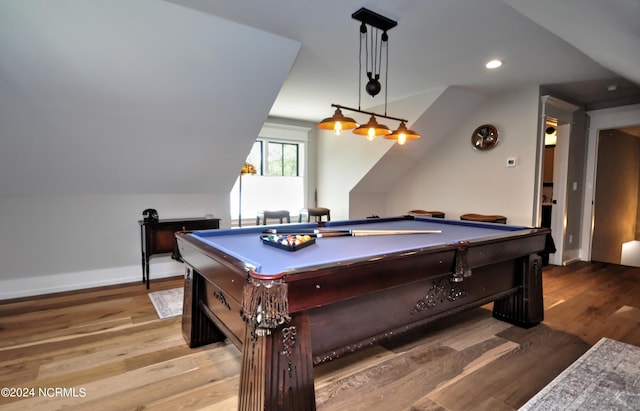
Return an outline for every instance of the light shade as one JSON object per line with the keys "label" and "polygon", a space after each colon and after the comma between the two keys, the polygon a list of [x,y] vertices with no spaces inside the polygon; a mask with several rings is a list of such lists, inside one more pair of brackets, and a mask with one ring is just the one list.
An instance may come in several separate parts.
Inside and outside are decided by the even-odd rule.
{"label": "light shade", "polygon": [[245,162],[242,167],[240,174],[241,176],[244,175],[255,175],[256,173],[256,169],[252,164],[248,163]]}
{"label": "light shade", "polygon": [[557,143],[557,134],[555,133],[551,134],[545,134],[545,146],[555,146]]}
{"label": "light shade", "polygon": [[550,126],[545,129],[545,146],[555,146],[557,143],[557,130],[554,126]]}
{"label": "light shade", "polygon": [[350,130],[354,129],[358,127],[358,123],[352,118],[344,116],[340,108],[337,108],[333,116],[328,118],[323,119],[318,125],[318,128],[328,130],[333,130],[336,135],[340,135],[343,130]]}
{"label": "light shade", "polygon": [[406,128],[406,125],[404,121],[402,121],[399,126],[397,130],[390,134],[384,136],[385,139],[393,139],[398,141],[398,144],[402,145],[408,140],[418,139],[422,137],[415,131]]}
{"label": "light shade", "polygon": [[383,136],[392,132],[386,125],[378,124],[374,115],[371,115],[368,123],[360,126],[353,131],[354,134],[362,135],[367,136],[368,140],[372,140],[378,136]]}

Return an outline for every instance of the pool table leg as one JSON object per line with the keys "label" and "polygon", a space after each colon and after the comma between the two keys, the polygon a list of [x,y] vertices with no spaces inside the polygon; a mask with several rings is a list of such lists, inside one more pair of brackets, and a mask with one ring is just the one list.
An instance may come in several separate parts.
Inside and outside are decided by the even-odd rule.
{"label": "pool table leg", "polygon": [[494,302],[493,313],[494,317],[502,320],[525,328],[529,328],[538,324],[544,319],[543,295],[542,282],[542,260],[540,256],[536,254],[532,254],[527,257],[523,257],[521,278],[522,286],[517,292],[502,299]]}
{"label": "pool table leg", "polygon": [[198,305],[203,298],[206,290],[203,277],[199,275],[189,266],[185,264],[184,293],[182,323],[182,332],[184,338],[190,349],[215,342],[224,341],[225,336],[206,315]]}
{"label": "pool table leg", "polygon": [[244,411],[257,410],[288,410],[292,411],[315,410],[315,397],[309,320],[307,314],[303,313],[293,316],[289,323],[272,331],[271,335],[254,337],[251,328],[246,329],[243,347],[243,359],[240,378],[239,409]]}

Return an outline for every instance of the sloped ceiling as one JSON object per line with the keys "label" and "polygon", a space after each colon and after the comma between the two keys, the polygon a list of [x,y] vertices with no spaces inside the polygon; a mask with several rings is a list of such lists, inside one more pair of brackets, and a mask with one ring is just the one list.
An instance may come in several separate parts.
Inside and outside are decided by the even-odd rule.
{"label": "sloped ceiling", "polygon": [[0,4],[0,193],[130,193],[211,192],[219,180],[223,184],[218,190],[229,190],[278,93],[292,66],[300,46],[296,41],[159,0],[51,1],[25,0],[3,0]]}
{"label": "sloped ceiling", "polygon": [[[557,92],[585,105],[589,110],[640,103],[640,24],[640,3],[635,0],[582,0],[578,2],[567,0],[502,0],[507,4],[561,39],[576,48],[599,64],[615,73],[619,78],[601,78],[589,80],[575,79],[561,83],[546,82],[547,89]],[[544,57],[548,64],[555,64],[555,59],[545,55]]]}
{"label": "sloped ceiling", "polygon": [[[572,94],[568,84],[583,91],[590,85],[624,81],[619,91],[638,95],[638,2],[631,0],[444,0],[325,0],[321,1],[265,0],[1,0],[0,5],[0,193],[152,193],[228,191],[236,179],[238,168],[268,115],[316,122],[331,114],[330,103],[357,106],[358,26],[350,14],[364,6],[399,22],[390,34],[389,102],[400,102],[434,89],[456,86],[484,94],[499,93],[527,85],[542,84]],[[487,58],[502,58],[506,63],[499,72],[489,73],[481,67]],[[388,114],[408,117],[412,128],[427,108],[422,106],[411,115],[392,112]],[[379,107],[381,100],[364,99],[362,108]]]}
{"label": "sloped ceiling", "polygon": [[[365,7],[397,21],[398,25],[389,32],[389,60],[388,101],[397,101],[441,87],[461,86],[486,94],[507,92],[522,86],[551,84],[563,91],[562,84],[580,82],[582,91],[593,81],[605,81],[605,85],[620,81],[625,74],[638,68],[632,64],[635,58],[621,56],[627,69],[615,71],[604,59],[594,60],[592,49],[605,49],[607,53],[617,54],[614,39],[608,37],[609,31],[624,38],[634,34],[625,24],[618,30],[615,24],[620,15],[637,15],[633,0],[545,0],[541,2],[522,0],[334,0],[310,1],[288,0],[271,1],[253,0],[168,0],[178,4],[300,41],[302,45],[299,55],[271,110],[273,116],[317,121],[332,114],[330,103],[358,107],[358,22],[350,17],[353,12]],[[578,48],[572,42],[576,36],[564,38],[550,29],[562,24],[563,31],[587,36]],[[611,27],[603,32],[604,38],[592,41],[601,35],[600,25],[594,26],[591,15],[608,14],[607,21]],[[501,58],[506,63],[500,70],[493,72],[486,71],[483,66],[489,58]],[[382,103],[382,94],[372,99],[363,92],[362,108],[370,109]],[[625,93],[627,85],[636,96],[640,96],[639,80],[634,83],[622,82],[618,93]],[[615,97],[616,92],[598,96],[608,99]],[[538,24],[552,18],[552,23]],[[404,113],[389,113],[405,117]],[[613,14],[608,8],[617,9]]]}
{"label": "sloped ceiling", "polygon": [[573,46],[598,63],[625,78],[640,85],[640,3],[636,0],[582,0],[578,1],[556,0],[502,0],[507,4]]}

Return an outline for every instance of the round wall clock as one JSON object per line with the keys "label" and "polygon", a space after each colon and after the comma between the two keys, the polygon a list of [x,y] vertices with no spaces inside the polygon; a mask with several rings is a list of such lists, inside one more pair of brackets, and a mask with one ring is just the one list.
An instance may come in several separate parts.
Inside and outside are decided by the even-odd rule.
{"label": "round wall clock", "polygon": [[497,144],[499,140],[499,134],[497,129],[494,125],[486,124],[482,125],[475,129],[471,137],[471,143],[474,149],[482,151],[493,149]]}

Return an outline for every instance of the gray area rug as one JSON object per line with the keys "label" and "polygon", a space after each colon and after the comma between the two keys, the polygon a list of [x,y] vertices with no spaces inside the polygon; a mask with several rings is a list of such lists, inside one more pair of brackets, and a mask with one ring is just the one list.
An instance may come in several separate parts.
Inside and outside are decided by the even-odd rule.
{"label": "gray area rug", "polygon": [[149,293],[148,295],[159,317],[162,319],[181,315],[182,313],[184,293],[184,288],[175,288],[175,289],[153,292]]}
{"label": "gray area rug", "polygon": [[592,347],[525,404],[519,411],[540,410],[599,410],[640,410],[640,347],[605,338],[603,338]]}

